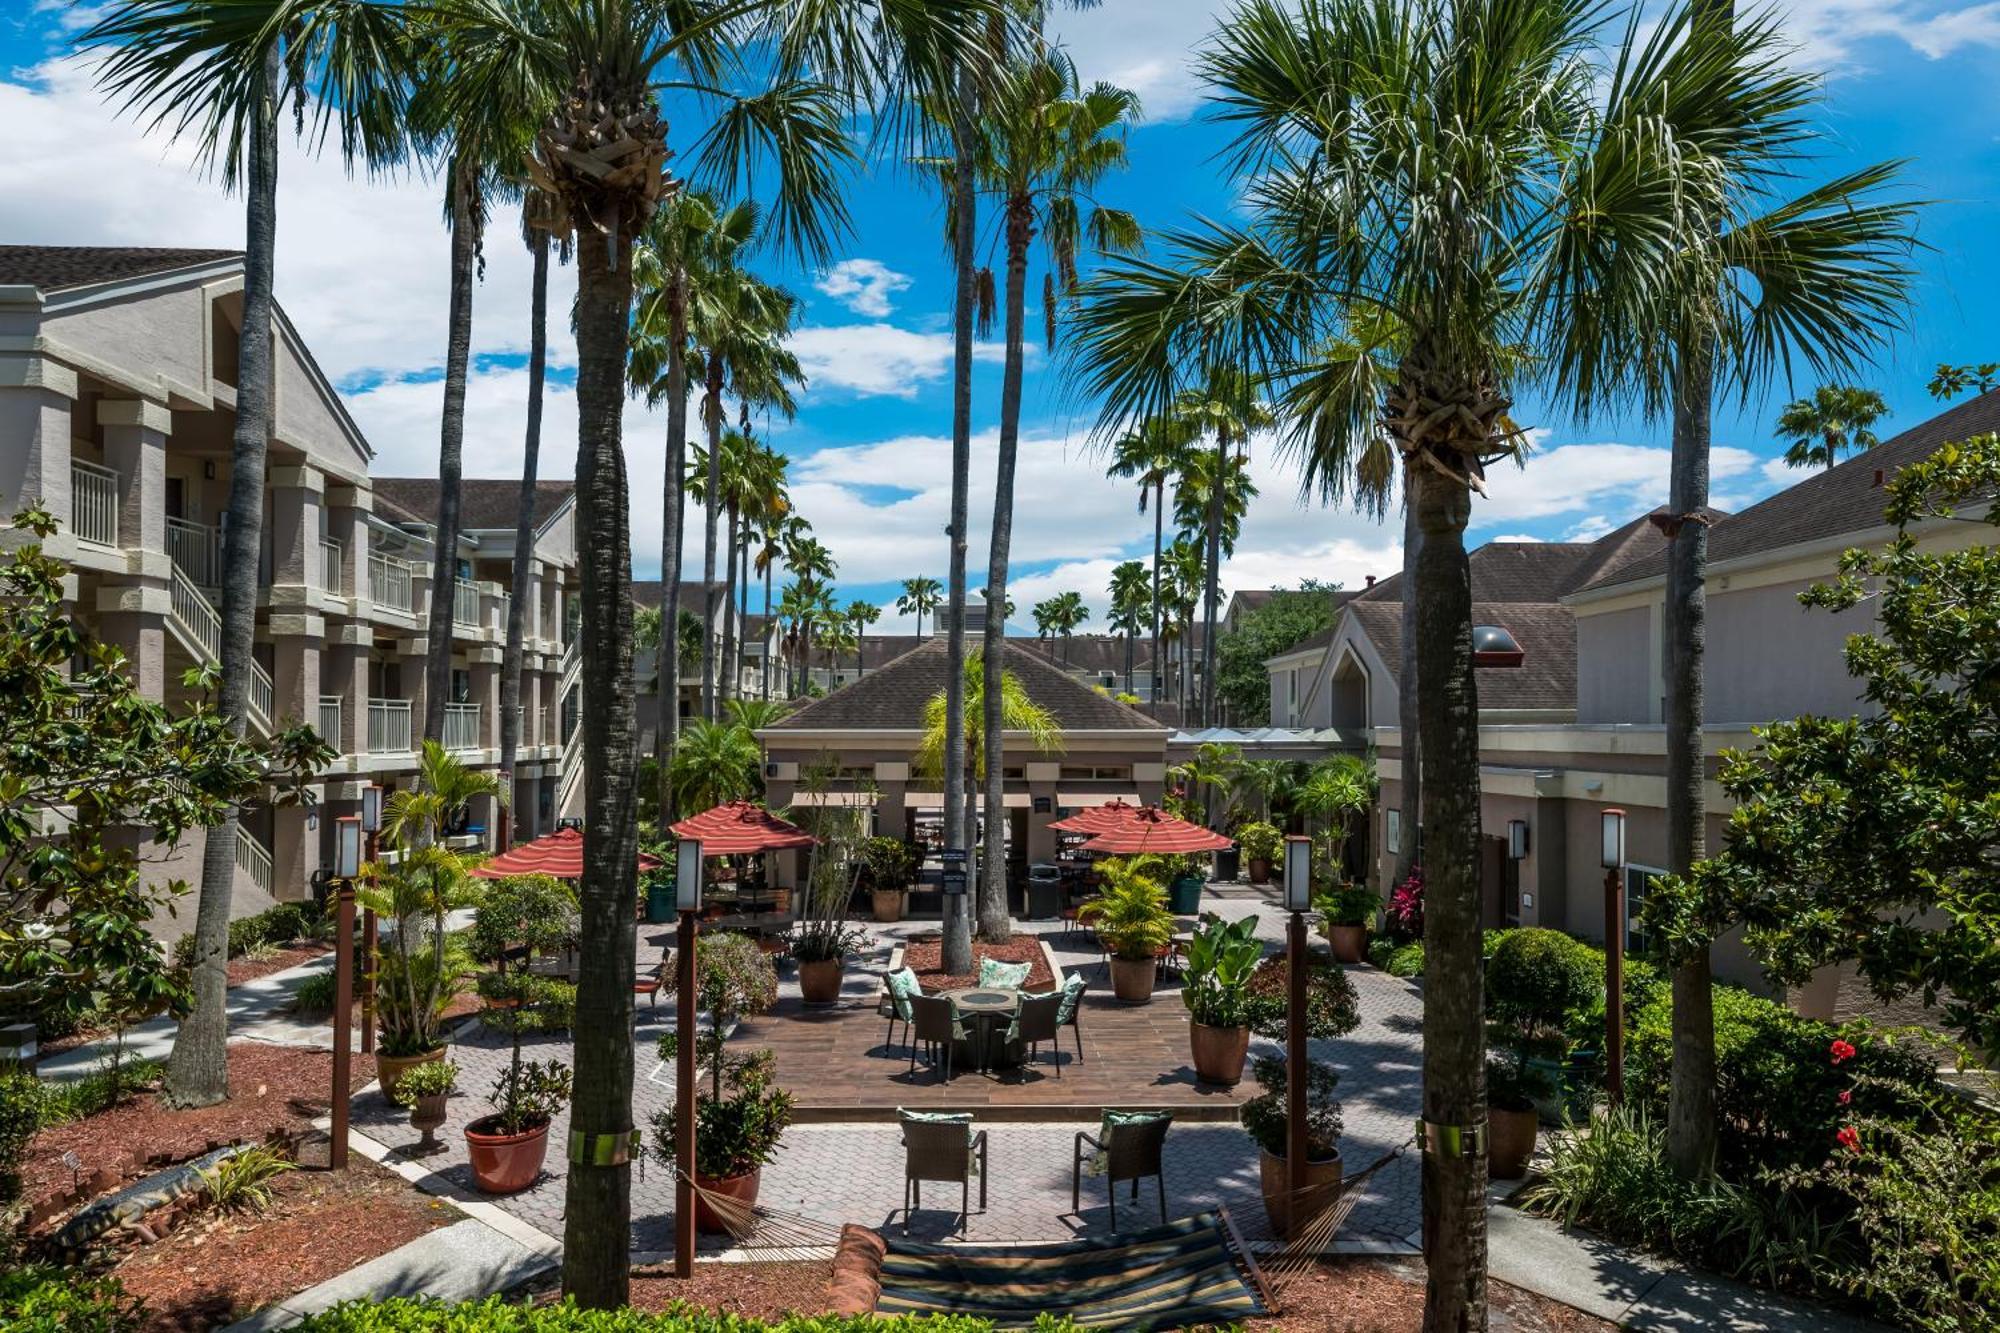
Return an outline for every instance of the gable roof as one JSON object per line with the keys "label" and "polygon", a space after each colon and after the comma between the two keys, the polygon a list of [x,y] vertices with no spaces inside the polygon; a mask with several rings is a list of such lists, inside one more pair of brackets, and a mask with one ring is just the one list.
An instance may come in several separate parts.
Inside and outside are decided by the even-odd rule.
{"label": "gable roof", "polygon": [[[1519,667],[1475,667],[1475,682],[1480,709],[1574,709],[1576,705],[1576,657],[1574,617],[1568,608],[1551,602],[1475,602],[1471,610],[1474,625],[1501,625],[1509,630],[1523,649],[1524,659]],[[1402,657],[1402,604],[1356,601],[1348,607],[1394,677],[1399,675]]]}
{"label": "gable roof", "polygon": [[0,245],[0,285],[24,285],[48,292],[95,285],[181,269],[242,259],[241,251],[214,249],[125,247]]}
{"label": "gable roof", "polygon": [[[1568,543],[1494,541],[1478,546],[1467,554],[1472,597],[1475,602],[1553,602],[1561,594],[1574,571],[1591,556],[1595,543]],[[1352,601],[1401,603],[1403,576],[1399,571],[1357,594]]]}
{"label": "gable roof", "polygon": [[[460,526],[465,531],[496,530],[512,531],[517,525],[521,481],[507,478],[462,478],[460,485]],[[435,523],[438,509],[440,482],[436,477],[376,477],[372,483],[377,502],[387,500],[394,510],[411,516],[416,522]],[[575,494],[574,481],[537,481],[534,521],[537,530]]]}
{"label": "gable roof", "polygon": [[[663,581],[657,579],[643,580],[634,579],[629,584],[631,598],[637,605],[650,609],[659,607],[663,600]],[[704,585],[699,581],[684,581],[679,584],[680,607],[684,610],[695,611],[697,602],[705,602]],[[727,587],[725,582],[717,579],[712,586],[721,594]]]}
{"label": "gable roof", "polygon": [[[1867,451],[1853,455],[1830,470],[1823,469],[1751,507],[1714,523],[1708,538],[1709,564],[1741,559],[1805,543],[1861,533],[1884,526],[1883,512],[1888,496],[1875,480],[1878,470],[1886,480],[1908,465],[1925,459],[1946,443],[2000,429],[2000,388],[1953,407]],[[1664,576],[1666,560],[1663,548],[1584,585],[1585,591]]]}
{"label": "gable roof", "polygon": [[[947,642],[941,638],[929,639],[882,667],[782,718],[770,732],[839,730],[921,731],[927,704],[944,690],[947,678]],[[1049,710],[1059,725],[1067,731],[1112,731],[1153,732],[1164,736],[1168,729],[1157,721],[1078,682],[1040,654],[1009,640],[1005,648],[1005,668],[1016,676],[1032,700]]]}

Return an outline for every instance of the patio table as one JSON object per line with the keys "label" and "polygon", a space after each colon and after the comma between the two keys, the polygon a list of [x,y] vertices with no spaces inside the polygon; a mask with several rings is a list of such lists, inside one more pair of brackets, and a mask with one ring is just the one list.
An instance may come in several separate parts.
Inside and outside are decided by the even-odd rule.
{"label": "patio table", "polygon": [[955,1016],[964,1021],[978,1036],[971,1038],[972,1053],[976,1070],[983,1073],[993,1067],[993,1035],[1001,1020],[1010,1020],[1019,1011],[1021,992],[1015,989],[973,987],[947,992],[944,997],[952,1002]]}

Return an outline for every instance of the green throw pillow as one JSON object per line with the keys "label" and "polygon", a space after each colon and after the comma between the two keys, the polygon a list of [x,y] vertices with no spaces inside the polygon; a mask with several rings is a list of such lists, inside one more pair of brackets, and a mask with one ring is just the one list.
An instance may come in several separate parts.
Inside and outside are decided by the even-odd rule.
{"label": "green throw pillow", "polygon": [[988,958],[981,961],[978,985],[983,988],[1006,989],[1019,989],[1025,982],[1031,970],[1031,963],[1007,963]]}
{"label": "green throw pillow", "polygon": [[1162,1110],[1128,1110],[1108,1109],[1103,1112],[1100,1128],[1100,1142],[1108,1146],[1114,1129],[1119,1126],[1145,1124],[1163,1121],[1171,1122],[1172,1117],[1170,1112]]}
{"label": "green throw pillow", "polygon": [[914,1123],[959,1124],[971,1124],[974,1115],[970,1112],[932,1112],[906,1109],[898,1107],[898,1116],[901,1121]]}
{"label": "green throw pillow", "polygon": [[898,1020],[908,1022],[913,1020],[912,997],[921,995],[921,987],[917,976],[912,969],[906,967],[888,975],[888,986]]}
{"label": "green throw pillow", "polygon": [[1073,1020],[1086,988],[1085,978],[1079,973],[1072,973],[1065,980],[1061,991],[1062,999],[1058,1009],[1058,1026],[1065,1025]]}

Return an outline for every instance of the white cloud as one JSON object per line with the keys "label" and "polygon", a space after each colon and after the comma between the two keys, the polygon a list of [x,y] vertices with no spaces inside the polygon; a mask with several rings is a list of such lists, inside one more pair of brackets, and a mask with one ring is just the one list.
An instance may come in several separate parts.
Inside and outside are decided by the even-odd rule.
{"label": "white cloud", "polygon": [[852,257],[834,264],[816,279],[815,285],[818,290],[838,301],[856,314],[873,319],[885,318],[893,309],[891,297],[912,285],[913,279],[908,275],[894,271],[878,260]]}
{"label": "white cloud", "polygon": [[[1603,522],[1605,531],[1667,501],[1671,455],[1669,447],[1610,443],[1567,444],[1531,453],[1524,467],[1502,463],[1487,473],[1488,499],[1474,501],[1472,525],[1476,530],[1526,520],[1550,519],[1576,513],[1580,531],[1590,522]],[[1711,478],[1716,481],[1753,478],[1764,460],[1749,451],[1727,445],[1711,449]]]}
{"label": "white cloud", "polygon": [[1786,489],[1807,477],[1811,473],[1794,467],[1789,464],[1781,456],[1765,460],[1760,469],[1763,479],[1774,491]]}
{"label": "white cloud", "polygon": [[[858,395],[914,398],[922,385],[942,379],[950,369],[953,353],[951,333],[922,333],[879,322],[859,325],[805,327],[793,334],[790,344],[808,377],[808,392],[829,388],[846,389]],[[989,342],[975,344],[975,360],[997,363],[1004,359],[1004,345]]]}
{"label": "white cloud", "polygon": [[1545,538],[1531,534],[1503,534],[1487,539],[1492,542],[1507,543],[1532,543],[1545,541]]}
{"label": "white cloud", "polygon": [[1886,40],[1900,43],[1931,59],[1942,59],[1967,48],[2000,46],[2000,2],[1955,6],[1916,0],[1791,0],[1784,15],[1784,28],[1798,47],[1796,58],[1812,68],[1838,68],[1863,65],[1870,50]]}
{"label": "white cloud", "polygon": [[1599,514],[1587,517],[1574,524],[1564,532],[1562,540],[1566,542],[1592,542],[1621,526],[1620,522],[1604,515]]}

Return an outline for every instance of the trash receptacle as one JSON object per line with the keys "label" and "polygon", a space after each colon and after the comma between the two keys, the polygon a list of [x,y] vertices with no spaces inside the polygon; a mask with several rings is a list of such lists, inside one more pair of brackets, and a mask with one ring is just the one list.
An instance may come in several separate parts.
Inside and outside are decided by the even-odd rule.
{"label": "trash receptacle", "polygon": [[673,920],[676,910],[676,882],[671,876],[657,876],[648,884],[646,918],[650,924],[664,923]]}
{"label": "trash receptacle", "polygon": [[1027,880],[1027,917],[1031,919],[1053,919],[1059,915],[1061,904],[1061,870],[1053,864],[1037,863],[1029,868]]}
{"label": "trash receptacle", "polygon": [[1235,881],[1240,876],[1240,850],[1234,843],[1230,847],[1214,852],[1214,879],[1219,882]]}

